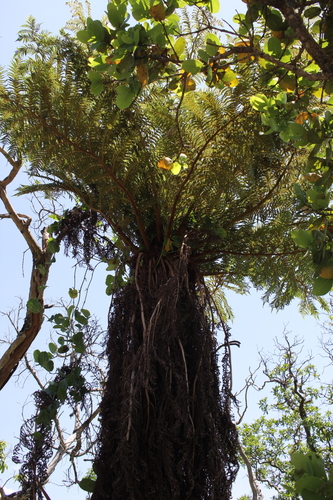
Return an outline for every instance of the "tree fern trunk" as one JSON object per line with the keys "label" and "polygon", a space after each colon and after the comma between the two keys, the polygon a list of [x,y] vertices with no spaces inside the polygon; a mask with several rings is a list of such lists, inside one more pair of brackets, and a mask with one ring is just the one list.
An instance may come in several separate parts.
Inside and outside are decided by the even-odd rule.
{"label": "tree fern trunk", "polygon": [[154,254],[141,254],[132,267],[132,282],[115,294],[110,312],[107,350],[109,361],[109,374],[102,405],[99,453],[95,465],[97,479],[93,499],[145,500],[230,499],[230,487],[237,471],[236,450],[236,432],[229,413],[228,377],[227,358],[224,365],[223,388],[221,395],[213,323],[207,319],[206,310],[209,305],[209,298],[200,277],[190,262],[187,249],[184,245],[180,255],[160,258]]}

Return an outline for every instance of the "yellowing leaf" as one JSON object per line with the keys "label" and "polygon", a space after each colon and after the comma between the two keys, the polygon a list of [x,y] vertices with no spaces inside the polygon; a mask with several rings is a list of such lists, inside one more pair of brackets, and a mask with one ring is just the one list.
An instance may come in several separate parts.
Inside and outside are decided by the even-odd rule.
{"label": "yellowing leaf", "polygon": [[222,54],[226,52],[224,48],[225,47],[219,47],[218,52],[220,54]]}
{"label": "yellowing leaf", "polygon": [[297,123],[302,124],[308,119],[309,115],[309,113],[305,112],[301,112],[296,116],[295,121]]}
{"label": "yellowing leaf", "polygon": [[78,295],[78,291],[75,289],[74,288],[70,288],[68,292],[69,296],[74,299],[75,297],[76,299]]}
{"label": "yellowing leaf", "polygon": [[174,161],[173,166],[171,170],[171,173],[174,175],[178,175],[180,173],[181,169],[182,168],[180,163],[179,162],[175,162]]}
{"label": "yellowing leaf", "polygon": [[322,177],[320,174],[314,172],[310,172],[306,174],[305,173],[304,178],[310,182],[315,183]]}
{"label": "yellowing leaf", "polygon": [[288,75],[283,78],[283,79],[279,81],[279,86],[284,90],[287,92],[292,92],[295,90],[296,86],[296,80],[294,76],[288,76]]}
{"label": "yellowing leaf", "polygon": [[174,50],[178,57],[182,55],[184,53],[186,46],[186,39],[183,37],[181,37],[177,39],[174,45]]}
{"label": "yellowing leaf", "polygon": [[152,6],[149,11],[150,14],[155,21],[161,21],[165,19],[166,17],[165,9],[163,5],[164,4],[158,4],[153,6]]}
{"label": "yellowing leaf", "polygon": [[[246,63],[255,60],[255,56],[251,55],[249,52],[245,52],[243,53],[237,53],[237,59],[239,63]],[[235,44],[235,47],[250,47],[252,43],[244,41],[246,42],[239,42]]]}
{"label": "yellowing leaf", "polygon": [[167,157],[163,157],[158,163],[158,167],[163,169],[170,170],[173,168],[173,161],[171,158]]}
{"label": "yellowing leaf", "polygon": [[143,87],[147,84],[149,75],[147,66],[143,64],[139,64],[137,67],[137,77],[140,83]]}
{"label": "yellowing leaf", "polygon": [[239,83],[239,81],[236,77],[236,79],[230,81],[224,82],[225,85],[232,88],[232,87],[236,87]]}
{"label": "yellowing leaf", "polygon": [[185,89],[187,91],[194,91],[196,89],[196,85],[195,81],[191,78],[187,78],[186,80]]}

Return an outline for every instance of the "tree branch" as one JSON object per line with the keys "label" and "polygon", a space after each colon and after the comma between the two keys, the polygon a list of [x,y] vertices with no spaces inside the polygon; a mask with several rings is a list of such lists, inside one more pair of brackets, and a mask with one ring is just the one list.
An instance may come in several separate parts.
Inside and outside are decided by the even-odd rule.
{"label": "tree branch", "polygon": [[29,225],[14,209],[6,193],[6,187],[16,176],[21,166],[20,162],[13,160],[4,150],[0,149],[0,151],[6,158],[13,168],[8,176],[2,181],[0,181],[0,197],[8,213],[8,217],[11,218],[14,223],[23,236],[31,252],[33,261],[30,282],[29,299],[37,299],[41,306],[41,311],[37,313],[33,313],[27,306],[23,325],[17,336],[0,360],[0,390],[4,387],[15,371],[19,362],[23,357],[40,330],[43,322],[44,298],[44,291],[48,278],[49,271],[52,256],[47,249],[47,243],[48,235],[45,229],[43,233],[42,247],[40,247],[30,232],[28,227]]}
{"label": "tree branch", "polygon": [[247,469],[248,476],[250,485],[252,492],[252,500],[263,500],[263,496],[258,482],[254,473],[253,470],[252,466],[244,450],[239,439],[238,440],[238,449]]}

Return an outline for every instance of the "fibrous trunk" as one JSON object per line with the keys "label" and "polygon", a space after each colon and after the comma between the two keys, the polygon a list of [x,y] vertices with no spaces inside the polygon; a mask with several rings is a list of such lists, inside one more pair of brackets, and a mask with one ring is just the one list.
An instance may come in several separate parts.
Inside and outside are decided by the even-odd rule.
{"label": "fibrous trunk", "polygon": [[206,314],[210,301],[202,280],[189,258],[188,250],[184,244],[181,252],[173,257],[142,253],[132,265],[131,282],[115,293],[110,311],[108,345],[109,373],[102,404],[100,442],[100,448],[95,464],[97,479],[93,499],[152,500],[218,499],[223,500],[230,498],[230,487],[237,471],[236,451],[236,430],[230,419],[228,384],[229,373],[227,354],[223,362],[222,391],[217,363],[216,344],[214,332],[213,310]]}

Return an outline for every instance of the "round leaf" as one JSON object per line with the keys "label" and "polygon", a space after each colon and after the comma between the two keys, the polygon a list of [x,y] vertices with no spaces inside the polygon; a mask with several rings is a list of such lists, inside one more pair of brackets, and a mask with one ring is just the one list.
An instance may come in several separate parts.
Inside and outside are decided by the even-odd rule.
{"label": "round leaf", "polygon": [[85,478],[83,478],[79,483],[80,488],[87,492],[92,493],[94,489],[95,483],[96,482],[92,479],[87,477]]}
{"label": "round leaf", "polygon": [[194,59],[190,59],[182,62],[182,69],[188,73],[195,74],[196,74],[200,71],[203,66],[203,64],[201,61]]}
{"label": "round leaf", "polygon": [[32,298],[27,301],[27,307],[29,311],[36,314],[40,313],[43,309],[43,307],[39,300],[35,298]]}
{"label": "round leaf", "polygon": [[314,280],[313,285],[313,294],[317,296],[320,296],[325,295],[331,291],[333,284],[333,279],[327,279],[320,277],[318,277]]}
{"label": "round leaf", "polygon": [[117,93],[116,104],[119,109],[125,109],[129,107],[132,103],[136,95],[133,89],[130,87],[123,85],[116,87],[116,89]]}

